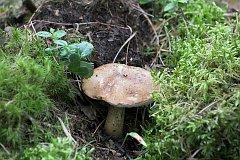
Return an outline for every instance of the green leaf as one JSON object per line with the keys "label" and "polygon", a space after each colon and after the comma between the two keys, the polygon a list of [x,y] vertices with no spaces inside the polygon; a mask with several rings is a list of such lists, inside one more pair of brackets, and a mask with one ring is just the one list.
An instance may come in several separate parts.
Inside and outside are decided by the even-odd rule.
{"label": "green leaf", "polygon": [[69,62],[72,64],[76,65],[80,64],[80,56],[77,54],[71,54],[69,57]]}
{"label": "green leaf", "polygon": [[178,3],[187,3],[189,1],[187,0],[178,0]]}
{"label": "green leaf", "polygon": [[67,46],[68,44],[66,41],[62,40],[54,40],[54,43],[61,46]]}
{"label": "green leaf", "polygon": [[71,54],[69,57],[69,62],[70,62],[68,66],[70,72],[74,73],[75,74],[79,75],[84,78],[88,78],[93,75],[93,69],[94,69],[92,65],[90,63],[82,61],[80,61],[80,56],[77,54]]}
{"label": "green leaf", "polygon": [[164,12],[166,12],[170,10],[171,10],[176,7],[176,3],[172,2],[168,4],[164,7]]}
{"label": "green leaf", "polygon": [[71,48],[77,50],[78,54],[82,57],[83,57],[90,55],[93,51],[93,47],[94,48],[92,44],[88,42],[84,41],[80,43],[75,43],[68,46]]}
{"label": "green leaf", "polygon": [[80,44],[81,43],[72,43],[74,44],[70,44],[69,47],[72,49],[78,49]]}
{"label": "green leaf", "polygon": [[80,61],[80,59],[79,55],[75,54],[71,54],[69,57],[70,62],[68,66],[69,71],[82,77],[83,78],[88,78],[92,76],[93,74],[93,69],[94,71],[93,65],[90,64],[90,63],[82,61]]}
{"label": "green leaf", "polygon": [[65,57],[69,55],[70,54],[68,49],[62,49],[60,52],[60,56],[63,57]]}
{"label": "green leaf", "polygon": [[36,33],[38,34],[37,35],[41,37],[48,38],[52,37],[52,34],[50,32],[44,31],[40,31]]}
{"label": "green leaf", "polygon": [[135,139],[141,144],[145,147],[147,147],[147,145],[145,141],[143,139],[139,134],[134,132],[129,132],[131,133],[127,133],[127,135],[133,137]]}
{"label": "green leaf", "polygon": [[57,49],[61,47],[59,47],[52,46],[47,48],[44,50],[48,52],[51,51],[56,50]]}
{"label": "green leaf", "polygon": [[81,57],[84,57],[89,55],[93,52],[93,48],[94,48],[92,44],[88,42],[84,42],[86,41],[82,42],[81,42],[79,46],[79,50]]}
{"label": "green leaf", "polygon": [[94,69],[93,65],[87,62],[83,61],[81,61],[80,66],[80,70],[79,75],[84,78],[88,78],[92,76],[94,71]]}
{"label": "green leaf", "polygon": [[67,34],[66,32],[62,30],[59,30],[53,33],[54,37],[57,37],[59,39],[63,37]]}
{"label": "green leaf", "polygon": [[152,2],[154,0],[138,0],[138,2],[142,5],[144,5]]}
{"label": "green leaf", "polygon": [[51,28],[50,29],[50,33],[54,33],[55,29]]}

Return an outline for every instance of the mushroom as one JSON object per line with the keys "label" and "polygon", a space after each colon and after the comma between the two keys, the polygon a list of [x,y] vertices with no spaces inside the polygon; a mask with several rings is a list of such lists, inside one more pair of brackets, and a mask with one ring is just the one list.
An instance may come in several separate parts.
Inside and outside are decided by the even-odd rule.
{"label": "mushroom", "polygon": [[83,79],[82,84],[82,89],[85,94],[91,98],[104,101],[110,104],[104,128],[106,133],[115,138],[121,137],[123,134],[124,117],[125,113],[125,108],[137,107],[146,105],[152,103],[151,93],[158,88],[154,86],[151,74],[150,72],[142,68],[124,65],[125,64],[109,63],[111,64],[106,64],[94,69],[94,73],[93,76],[87,79]]}

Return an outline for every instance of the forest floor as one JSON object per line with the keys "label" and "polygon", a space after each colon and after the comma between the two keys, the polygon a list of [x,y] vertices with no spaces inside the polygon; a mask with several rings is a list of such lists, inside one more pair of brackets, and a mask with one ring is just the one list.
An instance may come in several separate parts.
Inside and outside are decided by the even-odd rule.
{"label": "forest floor", "polygon": [[[64,39],[68,41],[80,40],[86,40],[92,43],[94,47],[94,52],[91,60],[95,67],[108,63],[116,62],[149,69],[157,65],[155,55],[147,53],[146,48],[150,48],[155,45],[154,27],[147,13],[134,1],[123,1],[113,0],[103,4],[97,3],[90,5],[85,5],[79,1],[46,1],[42,3],[37,0],[34,7],[26,3],[8,2],[13,4],[8,10],[2,11],[1,22],[1,27],[7,32],[8,26],[15,25],[23,29],[29,29],[34,31],[35,33],[42,30],[49,31],[50,28],[53,28],[67,31],[68,35]],[[123,139],[113,139],[105,134],[103,130],[103,125],[107,112],[107,104],[100,109],[99,102],[91,102],[86,96],[82,95],[81,89],[77,83],[74,82],[78,79],[72,78],[73,84],[79,91],[80,96],[74,101],[74,105],[69,107],[69,105],[65,106],[61,104],[61,100],[56,103],[60,104],[54,114],[63,118],[67,115],[69,122],[69,130],[75,140],[81,144],[85,144],[93,142],[89,145],[95,148],[92,157],[106,159],[119,159],[116,157],[131,158],[137,157],[142,153],[140,144],[132,138],[128,138],[122,147]],[[141,134],[141,126],[146,127],[149,120],[148,116],[148,112],[146,108],[138,109],[127,109],[124,129],[125,133],[135,131]],[[36,9],[34,13],[31,12]],[[0,3],[6,3],[6,1]]]}
{"label": "forest floor", "polygon": [[[30,36],[34,37],[38,31],[48,31],[52,28],[66,31],[67,35],[63,39],[69,42],[73,42],[85,40],[93,44],[94,51],[90,60],[97,67],[104,64],[116,62],[144,68],[148,70],[162,70],[167,68],[171,74],[173,68],[169,69],[163,61],[168,59],[166,53],[172,53],[171,46],[171,37],[168,35],[175,36],[180,30],[174,28],[180,23],[175,19],[181,16],[186,24],[185,18],[182,12],[174,13],[165,19],[162,11],[158,11],[159,15],[155,16],[153,11],[154,5],[145,4],[140,7],[138,3],[133,0],[128,1],[118,0],[107,0],[102,3],[99,1],[95,1],[89,5],[84,3],[85,1],[66,0],[56,1],[30,1],[34,3],[30,3],[27,0],[23,2],[0,1],[0,19],[0,26],[3,30],[5,34],[11,33],[12,25],[24,31],[31,30],[32,32]],[[58,120],[61,133],[56,136],[64,135],[72,137],[77,143],[79,149],[86,145],[88,149],[95,148],[91,155],[92,159],[133,159],[141,156],[145,154],[141,144],[133,137],[114,139],[105,134],[103,126],[107,113],[108,104],[90,99],[83,94],[81,90],[81,78],[77,76],[64,72],[74,89],[75,96],[72,101],[66,101],[55,95],[51,98],[54,103],[54,108],[51,112],[51,120],[53,124]],[[124,130],[125,133],[135,132],[140,135],[144,135],[146,130],[153,124],[153,119],[149,118],[151,113],[149,113],[150,106],[137,109],[127,109]],[[8,154],[11,152],[11,146],[0,141],[2,151]],[[5,38],[0,36],[0,43],[2,50],[6,49],[4,45],[9,42]],[[237,5],[229,4],[229,11],[238,10]],[[26,137],[31,137],[32,132],[24,131]],[[172,27],[170,32],[166,31],[168,26]],[[161,6],[155,10],[163,10],[163,6]],[[32,121],[32,118],[27,118],[26,122]],[[23,53],[21,46],[18,51]],[[189,32],[187,26],[184,32]],[[40,142],[45,142],[42,136]],[[12,157],[19,157],[18,153]],[[28,50],[32,50],[37,49],[33,47]],[[11,51],[15,49],[14,47],[9,49]],[[30,54],[30,58],[36,56]],[[44,43],[48,45],[47,39]],[[0,97],[0,108],[1,106],[1,95]],[[166,27],[167,23],[172,23]],[[142,7],[147,10],[143,11]],[[150,12],[150,15],[146,11]]]}

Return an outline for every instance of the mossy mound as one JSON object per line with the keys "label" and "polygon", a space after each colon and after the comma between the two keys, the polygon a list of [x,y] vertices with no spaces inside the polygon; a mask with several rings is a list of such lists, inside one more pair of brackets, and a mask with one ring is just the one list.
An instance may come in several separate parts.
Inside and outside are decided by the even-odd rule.
{"label": "mossy mound", "polygon": [[177,35],[171,37],[172,50],[172,54],[166,55],[165,63],[169,68],[155,74],[155,79],[160,85],[161,91],[154,94],[155,104],[152,108],[152,116],[155,122],[146,132],[146,138],[149,145],[146,153],[145,158],[150,159],[189,159],[193,158],[202,159],[239,159],[240,155],[240,82],[240,32],[234,29],[237,23],[236,19],[227,22],[224,16],[224,11],[213,3],[206,2],[205,0],[198,0],[196,1],[191,1],[183,10],[187,19],[179,19],[179,23],[177,31]]}
{"label": "mossy mound", "polygon": [[9,150],[21,150],[30,145],[36,144],[43,141],[47,141],[51,137],[62,134],[62,131],[58,133],[59,129],[56,119],[53,119],[52,112],[56,106],[57,102],[67,102],[74,98],[73,88],[67,76],[64,72],[65,71],[64,66],[54,61],[53,55],[48,55],[44,52],[45,46],[44,42],[39,39],[35,39],[34,34],[27,30],[22,31],[18,29],[12,29],[10,33],[5,33],[7,43],[0,46],[0,60],[1,58],[0,67],[0,122],[1,126],[0,131],[0,143]]}

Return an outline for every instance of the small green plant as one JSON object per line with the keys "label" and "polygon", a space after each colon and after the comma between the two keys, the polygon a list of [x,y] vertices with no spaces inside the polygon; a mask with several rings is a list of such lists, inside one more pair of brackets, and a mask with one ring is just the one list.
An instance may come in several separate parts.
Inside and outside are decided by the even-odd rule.
{"label": "small green plant", "polygon": [[187,4],[188,0],[168,0],[168,1],[165,7],[164,8],[165,13],[166,12],[178,7],[184,4]]}
{"label": "small green plant", "polygon": [[50,38],[54,40],[56,40],[60,39],[66,35],[67,33],[65,31],[61,30],[54,31],[56,30],[52,28],[50,28],[50,32],[45,31],[41,31],[36,34],[41,37]]}
{"label": "small green plant", "polygon": [[153,0],[138,0],[138,2],[142,5],[143,5],[153,2]]}
{"label": "small green plant", "polygon": [[[164,6],[164,7],[163,11],[166,12],[167,12],[176,8],[178,8],[178,7],[188,3],[188,0],[156,0],[155,3],[155,4],[159,5],[159,4]],[[138,0],[138,2],[142,5],[148,4],[153,2],[155,0]]]}
{"label": "small green plant", "polygon": [[86,145],[80,149],[79,149],[75,146],[73,144],[70,139],[66,138],[53,138],[50,143],[42,143],[37,145],[36,147],[27,149],[25,150],[21,160],[67,160],[91,160],[91,153],[93,152],[94,148],[92,148],[89,150],[87,150],[87,145]]}
{"label": "small green plant", "polygon": [[69,71],[80,76],[84,78],[88,78],[93,75],[93,65],[85,61],[87,56],[91,55],[93,51],[93,46],[91,43],[84,41],[80,43],[76,43],[70,44],[64,40],[60,40],[66,35],[66,31],[60,30],[54,31],[56,30],[52,28],[51,27],[50,32],[45,31],[41,31],[37,33],[38,36],[52,39],[55,45],[47,48],[46,49],[45,51],[52,51],[56,50],[59,51],[60,58],[67,59],[66,63],[68,67]]}

